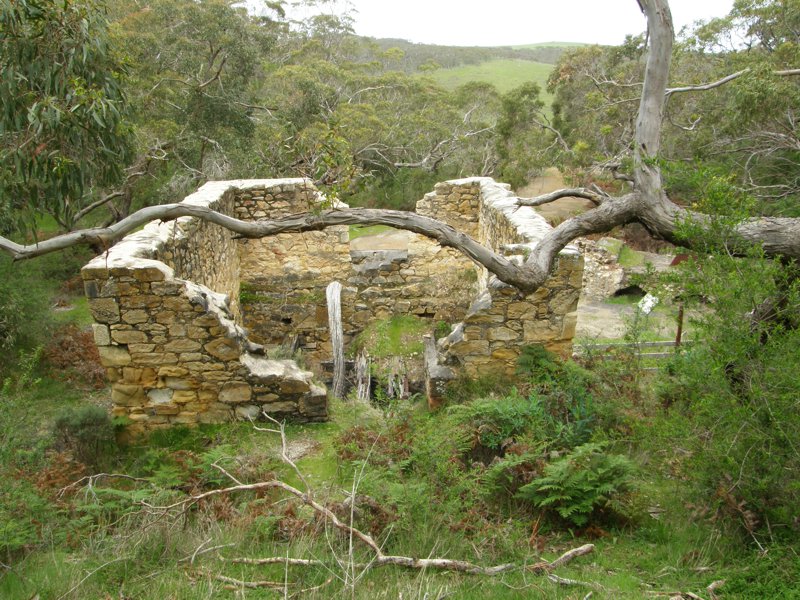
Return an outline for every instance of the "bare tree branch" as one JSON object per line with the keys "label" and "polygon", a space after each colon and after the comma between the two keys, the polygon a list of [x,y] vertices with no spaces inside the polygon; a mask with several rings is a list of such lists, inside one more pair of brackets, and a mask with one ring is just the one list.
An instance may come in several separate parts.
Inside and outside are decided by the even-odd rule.
{"label": "bare tree branch", "polygon": [[[648,22],[648,53],[633,146],[633,174],[634,192],[618,198],[606,198],[584,191],[579,196],[603,200],[596,208],[565,221],[545,236],[521,265],[483,246],[468,236],[443,223],[417,214],[398,211],[363,209],[330,210],[315,214],[294,215],[274,220],[255,223],[244,222],[200,206],[173,204],[145,208],[109,227],[77,231],[25,246],[0,236],[0,250],[18,260],[31,258],[79,244],[96,244],[107,247],[127,233],[153,220],[167,221],[186,216],[201,218],[226,228],[242,238],[257,238],[286,233],[320,230],[330,226],[357,224],[367,225],[382,224],[424,235],[447,247],[455,248],[496,275],[500,280],[527,293],[534,291],[545,281],[558,253],[577,236],[607,231],[622,224],[638,221],[659,237],[691,247],[693,240],[679,239],[680,226],[689,220],[701,225],[710,223],[708,216],[688,211],[670,201],[664,193],[659,166],[660,135],[666,100],[671,94],[724,84],[723,80],[702,86],[667,89],[674,32],[667,0],[640,0]],[[778,218],[755,218],[742,221],[735,230],[742,242],[760,245],[768,255],[781,255],[800,260],[800,219]],[[440,162],[459,135],[435,143],[427,157],[416,163],[395,162],[395,166],[417,166]],[[776,72],[780,76],[800,75],[800,68]],[[373,147],[373,151],[387,159],[391,149]],[[797,137],[787,136],[786,144],[796,143]],[[743,71],[725,78],[725,82],[742,75]],[[548,200],[533,199],[542,203]]]}
{"label": "bare tree branch", "polygon": [[125,180],[120,188],[106,195],[80,210],[76,214],[73,220],[76,224],[87,215],[98,208],[101,207],[118,198],[124,197],[131,193],[131,188],[134,182],[141,177],[148,175],[153,162],[165,160],[167,155],[166,151],[172,144],[168,142],[166,143],[157,143],[144,154],[142,155],[128,168]]}
{"label": "bare tree branch", "polygon": [[215,73],[209,78],[205,81],[198,84],[198,89],[202,90],[211,84],[219,79],[222,71],[224,67],[227,60],[227,55],[222,57],[222,59]]}
{"label": "bare tree branch", "polygon": [[586,199],[598,206],[610,198],[606,195],[603,195],[591,189],[580,187],[582,188],[571,188],[561,189],[532,198],[518,198],[517,203],[520,206],[536,207],[567,197],[574,197]]}
{"label": "bare tree branch", "polygon": [[[702,84],[685,86],[665,89],[665,95],[667,98],[676,93],[681,93],[699,91],[705,91],[720,87],[742,76],[751,72],[750,67],[733,73],[713,82]],[[787,70],[772,71],[772,75],[784,77],[800,75],[800,69],[791,69]]]}
{"label": "bare tree branch", "polygon": [[[462,560],[439,558],[420,558],[385,554],[380,545],[372,536],[343,521],[329,508],[313,498],[310,489],[304,492],[278,479],[254,484],[239,485],[194,495],[169,505],[157,507],[144,503],[149,509],[166,514],[173,511],[185,512],[191,506],[210,497],[229,494],[240,491],[250,491],[274,488],[280,489],[299,499],[336,528],[342,531],[368,548],[374,556],[370,562],[363,566],[365,569],[389,565],[415,569],[436,569],[488,576],[492,576],[518,569],[517,565],[511,563],[486,567]],[[547,574],[579,557],[594,551],[594,545],[587,544],[566,552],[551,562],[540,562],[528,568],[531,572]],[[233,563],[253,565],[282,564],[286,566],[324,566],[323,562],[316,559],[299,559],[287,557],[271,557],[262,559],[239,558],[228,560]],[[299,469],[288,453],[284,424],[278,423],[278,430],[262,430],[279,434],[281,441],[281,459],[297,473]],[[285,585],[274,582],[246,582],[218,575],[218,580],[246,587],[281,587]]]}

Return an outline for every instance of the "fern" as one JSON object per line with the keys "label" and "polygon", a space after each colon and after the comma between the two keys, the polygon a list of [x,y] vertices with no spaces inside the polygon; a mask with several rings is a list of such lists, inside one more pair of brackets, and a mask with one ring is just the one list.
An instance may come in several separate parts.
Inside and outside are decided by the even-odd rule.
{"label": "fern", "polygon": [[500,399],[481,399],[468,404],[452,406],[448,409],[448,413],[457,424],[467,427],[472,431],[476,442],[486,448],[498,450],[510,439],[543,423],[545,416],[541,401],[535,396],[525,398],[513,391],[507,396]]}
{"label": "fern", "polygon": [[588,443],[574,449],[568,454],[545,467],[543,476],[520,488],[517,496],[530,501],[539,508],[555,511],[560,517],[580,527],[584,526],[604,509],[617,514],[619,505],[617,498],[631,491],[631,480],[634,470],[633,463],[625,456],[605,453],[605,444]]}

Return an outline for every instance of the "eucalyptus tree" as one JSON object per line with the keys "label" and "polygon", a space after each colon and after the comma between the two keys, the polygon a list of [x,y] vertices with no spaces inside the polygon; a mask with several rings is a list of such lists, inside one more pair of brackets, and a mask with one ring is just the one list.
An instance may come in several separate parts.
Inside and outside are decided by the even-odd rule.
{"label": "eucalyptus tree", "polygon": [[[111,227],[77,232],[33,246],[24,246],[0,238],[0,247],[17,258],[28,258],[78,243],[99,242],[107,245],[142,223],[155,218],[170,219],[185,215],[192,215],[211,220],[246,237],[261,237],[282,232],[316,230],[330,226],[349,223],[390,225],[427,235],[445,245],[457,248],[497,275],[499,279],[528,292],[536,290],[547,278],[560,250],[578,236],[603,232],[628,222],[639,222],[657,237],[692,245],[697,240],[681,238],[681,225],[687,222],[708,223],[707,215],[685,209],[671,200],[664,189],[660,165],[662,128],[666,99],[680,90],[668,87],[674,37],[672,19],[667,0],[639,0],[648,23],[648,48],[632,147],[632,191],[620,196],[611,196],[579,190],[564,190],[548,195],[547,200],[569,195],[585,195],[598,204],[595,208],[565,221],[549,232],[520,264],[488,249],[468,237],[437,221],[401,211],[369,210],[334,210],[258,223],[244,223],[205,209],[174,204],[147,208]],[[800,219],[775,217],[755,217],[741,220],[732,227],[732,238],[748,245],[758,245],[765,255],[800,259]],[[697,84],[689,88],[701,89],[705,84]],[[520,200],[521,205],[535,202]],[[737,252],[735,243],[729,251]]]}
{"label": "eucalyptus tree", "polygon": [[[699,191],[685,187],[700,163],[710,172],[732,176],[740,187],[765,201],[760,210],[775,213],[798,214],[794,199],[800,191],[798,160],[799,140],[797,122],[800,103],[800,54],[798,40],[800,4],[797,0],[737,0],[730,14],[684,32],[674,47],[663,122],[661,161],[672,161],[669,182],[681,194],[695,194]],[[570,148],[561,155],[562,164],[584,167],[601,166],[629,169],[633,150],[630,144],[644,73],[645,37],[629,38],[621,47],[590,47],[574,50],[563,56],[549,80],[555,94],[555,126]]]}
{"label": "eucalyptus tree", "polygon": [[[705,94],[696,94],[698,124],[694,146],[705,157],[724,160],[739,173],[742,185],[751,193],[767,201],[768,210],[800,215],[797,202],[800,191],[800,68],[800,0],[737,0],[729,16],[711,21],[697,31],[690,41],[692,53],[715,56],[717,64],[716,78],[709,78]],[[717,106],[723,109],[713,112],[707,109]]]}
{"label": "eucalyptus tree", "polygon": [[554,128],[544,110],[545,106],[539,95],[541,91],[537,83],[530,82],[508,92],[501,97],[497,123],[495,145],[497,156],[497,166],[496,175],[515,187],[526,185],[541,169],[554,164],[562,152],[571,152],[560,133]]}
{"label": "eucalyptus tree", "polygon": [[329,15],[322,19],[311,19],[285,47],[292,49],[286,62],[270,66],[259,100],[270,107],[269,117],[259,123],[256,149],[264,169],[274,174],[307,176],[333,193],[344,193],[362,186],[391,180],[398,171],[412,169],[435,173],[446,167],[464,172],[487,171],[493,163],[483,152],[475,153],[474,147],[485,149],[495,123],[494,93],[488,94],[481,90],[472,96],[463,92],[448,92],[430,80],[396,71],[396,53],[384,51],[370,41],[353,35],[346,21],[337,25],[335,17]]}
{"label": "eucalyptus tree", "polygon": [[[111,0],[114,42],[117,52],[128,65],[128,76],[125,82],[138,149],[138,164],[157,172],[159,184],[148,199],[139,199],[148,203],[163,201],[162,196],[177,197],[205,180],[243,175],[256,125],[269,109],[259,104],[254,92],[263,73],[262,66],[286,29],[280,6],[272,2],[272,17],[251,15],[234,0],[135,0],[131,1]],[[125,217],[130,207],[132,190],[128,189],[114,209],[117,218]],[[142,196],[144,183],[136,191]]]}
{"label": "eucalyptus tree", "polygon": [[37,215],[49,215],[65,230],[71,229],[81,211],[91,201],[93,188],[113,185],[120,180],[131,153],[131,139],[124,120],[124,96],[121,82],[122,68],[109,47],[108,22],[99,2],[92,0],[1,0],[0,5],[0,160],[0,229],[7,231],[33,226]]}

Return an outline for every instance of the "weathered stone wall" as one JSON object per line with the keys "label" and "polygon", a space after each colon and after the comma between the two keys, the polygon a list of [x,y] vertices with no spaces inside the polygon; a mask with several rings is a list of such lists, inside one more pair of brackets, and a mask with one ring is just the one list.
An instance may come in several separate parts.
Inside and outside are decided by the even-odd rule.
{"label": "weathered stone wall", "polygon": [[[326,390],[312,383],[312,374],[299,369],[293,361],[267,361],[238,324],[239,261],[235,242],[228,230],[185,217],[173,223],[147,225],[142,231],[128,236],[107,253],[96,258],[82,269],[85,290],[94,319],[95,340],[112,386],[113,414],[131,419],[131,433],[171,425],[257,417],[262,409],[277,416],[313,421],[327,418]],[[280,184],[280,180],[265,182],[224,182],[207,184],[186,200],[227,212],[233,209],[234,191]],[[218,293],[208,286],[215,285],[228,293]],[[189,275],[202,283],[181,278]]]}
{"label": "weathered stone wall", "polygon": [[[427,194],[416,204],[416,212],[421,214],[444,222],[479,241],[481,193],[481,180],[494,181],[487,178],[471,178],[462,180],[457,180],[437,183],[434,187],[434,191]],[[499,186],[506,185],[494,183]]]}
{"label": "weathered stone wall", "polygon": [[373,321],[397,315],[413,315],[431,320],[432,324],[439,321],[451,322],[464,317],[475,288],[476,276],[470,262],[462,259],[461,254],[410,234],[407,248],[394,250],[350,251],[343,255],[338,248],[329,254],[338,270],[321,273],[320,255],[307,256],[295,241],[292,268],[272,277],[265,277],[251,272],[252,277],[243,279],[241,298],[244,322],[254,340],[267,346],[294,345],[303,351],[304,359],[315,368],[331,357],[325,289],[332,280],[342,282],[342,318],[346,346]]}
{"label": "weathered stone wall", "polygon": [[[158,243],[153,248],[154,258],[163,262],[173,269],[175,277],[202,285],[219,293],[227,295],[231,302],[232,314],[238,316],[237,306],[240,286],[238,246],[229,231],[203,220],[188,217],[184,217],[163,228],[158,229],[158,235],[169,235],[168,239],[158,239]],[[233,215],[235,191],[227,182],[212,182],[182,201],[188,204],[206,205],[226,215]]]}
{"label": "weathered stone wall", "polygon": [[[331,357],[325,289],[334,279],[342,283],[342,313],[345,344],[349,344],[370,322],[395,315],[411,314],[434,321],[459,319],[466,315],[475,280],[472,264],[452,249],[444,249],[424,238],[409,233],[407,247],[392,250],[360,251],[351,249],[348,226],[335,226],[323,231],[280,235],[258,240],[240,240],[239,245],[242,314],[244,324],[254,341],[269,347],[280,346],[302,350],[305,361],[316,370]],[[259,221],[307,211],[325,200],[309,181],[300,181],[266,189],[251,188],[235,195],[235,214],[239,219]]]}
{"label": "weathered stone wall", "polygon": [[[556,267],[547,282],[533,294],[526,296],[514,288],[501,283],[484,269],[480,269],[481,288],[466,316],[439,345],[439,362],[462,369],[470,376],[491,372],[512,375],[523,345],[539,344],[551,351],[565,356],[569,354],[577,320],[576,312],[582,279],[583,261],[577,248],[569,247],[560,253]],[[436,194],[430,194],[418,206],[418,211],[454,224],[461,217],[448,215],[467,206],[472,208],[477,197],[477,225],[474,230],[474,238],[496,251],[522,259],[551,228],[533,209],[516,207],[516,198],[505,184],[499,184],[490,178],[470,178],[437,185]]]}
{"label": "weathered stone wall", "polygon": [[[280,346],[300,347],[304,352],[304,360],[316,367],[322,355],[326,360],[330,355],[325,288],[333,280],[344,281],[351,270],[348,226],[336,226],[319,231],[296,234],[281,234],[267,238],[239,241],[242,315],[244,324],[254,341],[269,347]],[[242,220],[261,221],[312,210],[327,201],[308,180],[296,180],[277,186],[250,190],[236,195],[235,215]]]}
{"label": "weathered stone wall", "polygon": [[[313,282],[315,286],[344,276],[350,269],[349,244],[349,228],[345,226],[333,226],[324,230],[295,234],[281,234],[260,239],[239,240],[240,277],[243,282],[282,281],[290,288],[301,287],[304,282]],[[242,220],[257,222],[315,210],[327,202],[309,180],[303,179],[284,180],[274,185],[251,186],[235,193],[234,216]],[[338,202],[338,206],[347,207]]]}
{"label": "weathered stone wall", "polygon": [[[259,345],[301,347],[309,364],[317,368],[331,356],[324,288],[334,279],[343,283],[342,313],[346,344],[375,319],[412,314],[437,322],[458,323],[439,347],[439,360],[449,369],[457,368],[472,376],[488,372],[512,374],[522,346],[534,343],[566,355],[570,350],[583,265],[580,255],[573,247],[562,252],[550,280],[529,297],[499,282],[458,253],[414,234],[407,234],[403,248],[361,251],[350,248],[348,227],[333,227],[321,232],[285,234],[259,240],[236,240],[226,229],[192,218],[183,218],[173,223],[148,225],[84,267],[82,273],[95,325],[95,338],[112,386],[115,414],[129,417],[138,429],[257,416],[262,409],[277,415],[312,421],[326,418],[325,390],[312,384],[310,375],[291,361],[266,360]],[[532,209],[518,209],[508,187],[485,177],[439,183],[418,205],[418,212],[446,221],[499,252],[521,259],[550,228]],[[312,210],[326,201],[307,179],[219,182],[207,184],[184,201],[210,207],[244,220],[257,221]]]}

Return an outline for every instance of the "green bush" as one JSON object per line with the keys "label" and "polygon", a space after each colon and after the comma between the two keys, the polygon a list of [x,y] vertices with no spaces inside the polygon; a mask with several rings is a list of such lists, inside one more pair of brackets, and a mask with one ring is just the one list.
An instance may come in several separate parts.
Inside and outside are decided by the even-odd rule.
{"label": "green bush", "polygon": [[49,296],[43,288],[43,283],[31,274],[29,268],[13,264],[12,260],[6,257],[0,257],[0,351],[6,353],[22,347],[31,346],[36,342],[41,329],[41,325],[48,322],[47,307]]}
{"label": "green bush", "polygon": [[589,443],[578,447],[545,467],[543,476],[520,488],[518,496],[533,503],[536,507],[557,512],[560,517],[580,527],[603,517],[625,515],[620,499],[632,488],[633,463],[625,456],[605,453],[604,445]]}
{"label": "green bush", "polygon": [[99,406],[89,405],[63,412],[55,420],[53,432],[58,450],[70,450],[76,459],[89,466],[96,467],[102,463],[107,453],[114,448],[116,442],[114,426],[107,412]]}
{"label": "green bush", "polygon": [[448,382],[445,392],[445,400],[448,405],[452,405],[465,403],[475,399],[499,396],[505,395],[509,393],[512,387],[513,383],[509,378],[494,374],[489,374],[474,378],[463,375],[449,382]]}
{"label": "green bush", "polygon": [[596,423],[595,403],[591,389],[594,384],[594,379],[591,373],[573,362],[564,361],[540,346],[533,345],[524,347],[518,360],[517,373],[527,379],[533,388],[533,393],[541,396],[547,417],[548,433],[553,443],[565,448],[570,448],[589,441]]}
{"label": "green bush", "polygon": [[3,490],[0,494],[0,556],[10,557],[35,545],[41,541],[44,528],[52,526],[57,520],[58,512],[54,504],[43,497],[29,481],[15,477],[2,477]]}
{"label": "green bush", "polygon": [[669,412],[662,426],[661,439],[682,439],[685,470],[701,502],[712,505],[718,515],[742,526],[750,540],[761,530],[773,537],[790,530],[798,520],[800,500],[800,417],[800,380],[796,377],[800,342],[800,270],[794,261],[768,259],[759,246],[748,247],[732,228],[751,214],[753,200],[735,189],[726,178],[716,177],[703,180],[703,197],[698,208],[715,215],[704,229],[692,222],[684,224],[684,234],[705,247],[698,255],[682,263],[678,270],[662,275],[664,290],[679,295],[698,316],[694,324],[701,342],[686,349],[684,358],[676,358],[664,373],[656,391]]}
{"label": "green bush", "polygon": [[448,409],[448,413],[455,422],[470,430],[476,445],[489,449],[498,451],[515,437],[530,430],[539,429],[545,418],[544,408],[539,398],[533,396],[525,398],[513,393],[503,398],[477,400],[468,404],[452,406]]}

